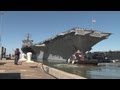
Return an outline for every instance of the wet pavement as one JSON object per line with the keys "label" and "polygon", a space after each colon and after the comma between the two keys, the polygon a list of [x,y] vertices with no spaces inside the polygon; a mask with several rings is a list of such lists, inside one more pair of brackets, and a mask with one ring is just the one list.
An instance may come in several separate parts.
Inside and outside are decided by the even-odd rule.
{"label": "wet pavement", "polygon": [[0,79],[55,79],[55,78],[43,71],[45,70],[42,70],[41,65],[42,64],[35,63],[37,62],[32,63],[22,62],[22,64],[20,63],[17,65],[14,64],[14,60],[0,60]]}

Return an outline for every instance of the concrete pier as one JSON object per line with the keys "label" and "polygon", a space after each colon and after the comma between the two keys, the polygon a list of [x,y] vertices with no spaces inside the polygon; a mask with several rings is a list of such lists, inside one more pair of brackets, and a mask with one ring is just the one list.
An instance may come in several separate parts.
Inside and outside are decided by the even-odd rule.
{"label": "concrete pier", "polygon": [[0,79],[86,79],[86,78],[76,75],[65,72],[51,67],[44,65],[41,63],[33,62],[35,63],[19,62],[19,65],[14,65],[14,60],[1,60],[0,63]]}
{"label": "concrete pier", "polygon": [[23,62],[22,65],[14,65],[14,60],[1,60],[0,63],[0,79],[55,79],[55,78],[46,73],[40,68],[36,67],[38,66],[38,63],[29,63]]}

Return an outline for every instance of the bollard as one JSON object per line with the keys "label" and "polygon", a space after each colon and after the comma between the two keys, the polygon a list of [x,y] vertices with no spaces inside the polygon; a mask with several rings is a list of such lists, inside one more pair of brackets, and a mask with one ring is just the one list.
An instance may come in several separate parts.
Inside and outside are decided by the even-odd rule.
{"label": "bollard", "polygon": [[25,62],[34,62],[32,61],[31,60],[32,54],[33,53],[29,52],[27,54],[27,61]]}

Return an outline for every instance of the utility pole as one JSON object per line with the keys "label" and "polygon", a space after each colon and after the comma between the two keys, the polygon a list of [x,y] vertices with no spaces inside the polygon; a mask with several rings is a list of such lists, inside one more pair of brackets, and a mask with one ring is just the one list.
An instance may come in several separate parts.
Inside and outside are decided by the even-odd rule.
{"label": "utility pole", "polygon": [[0,60],[2,60],[2,29],[3,23],[2,22],[4,13],[1,11],[0,12]]}

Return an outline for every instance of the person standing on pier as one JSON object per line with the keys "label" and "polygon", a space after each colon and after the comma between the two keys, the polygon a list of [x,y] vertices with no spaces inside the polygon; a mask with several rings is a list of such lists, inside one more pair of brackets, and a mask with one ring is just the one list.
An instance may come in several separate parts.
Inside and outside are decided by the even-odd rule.
{"label": "person standing on pier", "polygon": [[20,56],[20,53],[19,48],[16,48],[15,53],[15,59],[14,64],[17,65],[18,65],[18,61]]}

